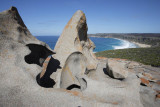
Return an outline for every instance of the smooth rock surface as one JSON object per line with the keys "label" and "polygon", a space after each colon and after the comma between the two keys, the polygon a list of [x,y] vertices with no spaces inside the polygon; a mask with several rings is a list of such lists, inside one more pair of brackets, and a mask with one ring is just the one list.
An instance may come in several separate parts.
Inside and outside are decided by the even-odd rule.
{"label": "smooth rock surface", "polygon": [[127,78],[128,74],[128,72],[125,65],[127,65],[125,63],[121,62],[117,61],[119,60],[108,59],[106,66],[107,71],[110,77],[111,75],[112,78],[119,79],[123,79]]}
{"label": "smooth rock surface", "polygon": [[[88,96],[91,96],[97,100],[101,102],[104,102],[112,104],[111,107],[113,106],[128,107],[132,106],[133,107],[143,107],[143,106],[140,101],[140,92],[139,94],[140,88],[140,81],[133,72],[128,72],[128,76],[127,78],[123,80],[119,80],[111,78],[111,77],[106,74],[106,63],[107,59],[103,59],[98,61],[98,66],[96,72],[88,72],[90,73],[86,75],[88,76],[83,78],[87,81],[87,88],[82,93]],[[128,63],[127,62],[122,60],[122,61],[120,60],[124,65]],[[111,60],[118,61],[114,59],[113,59]]]}
{"label": "smooth rock surface", "polygon": [[62,70],[61,77],[61,81],[60,88],[68,89],[70,90],[74,88],[78,88],[82,90],[83,90],[87,87],[86,85],[86,81],[82,78],[81,77],[85,74],[87,66],[86,63],[87,59],[82,53],[78,52],[75,52],[73,53],[68,57]]}

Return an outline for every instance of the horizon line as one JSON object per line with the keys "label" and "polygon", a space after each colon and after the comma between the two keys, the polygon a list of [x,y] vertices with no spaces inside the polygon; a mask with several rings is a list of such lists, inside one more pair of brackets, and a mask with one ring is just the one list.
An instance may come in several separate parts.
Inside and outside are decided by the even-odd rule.
{"label": "horizon line", "polygon": [[[160,33],[87,33],[90,34],[160,34]],[[47,35],[42,34],[44,35],[32,35],[34,36],[60,36],[61,34],[59,35],[55,34],[57,35],[52,34],[54,35],[50,35],[46,34]]]}

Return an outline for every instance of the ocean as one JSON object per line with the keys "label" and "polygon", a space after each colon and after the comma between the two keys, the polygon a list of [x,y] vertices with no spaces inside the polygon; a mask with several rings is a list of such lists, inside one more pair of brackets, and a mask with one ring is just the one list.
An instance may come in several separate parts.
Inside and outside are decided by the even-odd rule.
{"label": "ocean", "polygon": [[[93,37],[89,37],[94,43],[96,45],[96,49],[95,47],[94,52],[96,52],[108,50],[121,49],[130,48],[134,48],[138,47],[138,46],[132,43],[125,40],[123,40],[112,38],[101,38]],[[52,49],[54,49],[56,43],[59,37],[60,36],[36,36],[36,38],[48,44],[51,48]]]}

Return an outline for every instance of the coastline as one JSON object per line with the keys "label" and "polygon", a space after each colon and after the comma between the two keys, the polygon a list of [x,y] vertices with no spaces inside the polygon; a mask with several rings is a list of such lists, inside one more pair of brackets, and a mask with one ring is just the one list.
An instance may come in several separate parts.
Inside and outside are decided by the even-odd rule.
{"label": "coastline", "polygon": [[[126,40],[124,41],[127,41],[134,44],[138,46],[137,48],[147,48],[151,47],[151,45],[145,44],[140,43]],[[107,37],[99,37],[95,36],[91,36],[89,37],[102,38],[109,38]],[[116,39],[123,40],[125,39],[114,38],[112,39]],[[110,38],[111,38],[111,37],[110,36]]]}
{"label": "coastline", "polygon": [[136,42],[126,40],[117,38],[113,38],[116,39],[127,41],[134,44],[138,46],[138,47],[135,48],[148,48],[152,46],[150,45],[144,44]]}
{"label": "coastline", "polygon": [[151,45],[143,44],[136,42],[131,42],[135,44],[141,48],[147,48],[151,47]]}

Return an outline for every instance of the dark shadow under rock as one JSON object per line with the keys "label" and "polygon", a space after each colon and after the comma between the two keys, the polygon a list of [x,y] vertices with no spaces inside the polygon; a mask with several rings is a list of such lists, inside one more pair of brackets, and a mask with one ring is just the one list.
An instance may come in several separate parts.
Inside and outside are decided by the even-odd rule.
{"label": "dark shadow under rock", "polygon": [[80,88],[80,86],[75,84],[73,84],[71,85],[66,88],[67,90],[71,90],[75,88],[81,89]]}
{"label": "dark shadow under rock", "polygon": [[25,56],[25,61],[29,64],[36,64],[40,66],[42,66],[44,61],[45,61],[46,58],[50,55],[55,54],[55,53],[48,49],[44,46],[36,44],[28,44],[25,46],[30,47],[28,48],[32,51],[31,52],[30,54]]}
{"label": "dark shadow under rock", "polygon": [[41,73],[37,75],[36,80],[37,78],[37,83],[41,86],[47,88],[53,88],[54,84],[55,86],[55,81],[54,80],[50,78],[50,76],[52,73],[57,71],[57,69],[61,69],[60,64],[60,62],[56,59],[55,59],[52,57],[51,57],[46,70],[43,74],[41,71]]}
{"label": "dark shadow under rock", "polygon": [[103,68],[103,70],[104,74],[105,74],[114,79],[121,80],[123,80],[123,78],[115,78],[112,76],[113,74],[112,75],[108,73],[107,69],[105,68]]}
{"label": "dark shadow under rock", "polygon": [[80,86],[76,84],[73,84],[69,86],[65,89],[70,90],[71,90],[75,88],[80,89],[83,91],[84,90],[87,88],[87,81],[83,78],[77,78],[80,84]]}

